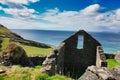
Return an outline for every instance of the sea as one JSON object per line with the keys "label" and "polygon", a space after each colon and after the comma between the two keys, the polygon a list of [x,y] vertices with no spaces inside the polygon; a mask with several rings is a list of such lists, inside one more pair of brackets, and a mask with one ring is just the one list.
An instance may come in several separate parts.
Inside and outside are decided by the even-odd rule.
{"label": "sea", "polygon": [[[75,32],[76,31],[65,31],[49,30],[35,30],[19,29],[12,29],[12,31],[18,34],[24,38],[27,39],[39,42],[44,43],[55,46],[58,46],[63,40],[67,38]],[[119,33],[107,32],[87,32],[102,44],[104,52],[107,53],[113,53],[119,51],[120,51],[120,33],[118,32]],[[81,38],[80,40],[82,40]]]}

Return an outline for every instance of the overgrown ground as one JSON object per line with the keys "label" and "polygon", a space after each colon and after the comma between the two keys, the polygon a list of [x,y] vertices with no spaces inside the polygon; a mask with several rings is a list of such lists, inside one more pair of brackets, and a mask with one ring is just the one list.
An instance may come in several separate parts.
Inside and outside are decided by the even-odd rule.
{"label": "overgrown ground", "polygon": [[108,65],[107,67],[110,69],[114,68],[116,66],[120,66],[120,63],[118,62],[114,59],[107,59]]}
{"label": "overgrown ground", "polygon": [[[58,75],[52,76],[48,76],[48,75],[44,73],[40,73],[40,68],[43,66],[39,65],[32,67],[34,68],[27,67],[23,67],[19,65],[11,66],[13,67],[9,67],[1,66],[0,64],[0,70],[4,70],[6,72],[1,74],[0,75],[0,80],[71,80],[71,79],[64,76]],[[52,49],[53,48],[43,48],[32,46],[31,46],[20,44],[24,49],[26,52],[28,56],[45,56],[49,54]],[[11,42],[9,38],[2,38],[1,49],[2,50]]]}
{"label": "overgrown ground", "polygon": [[71,79],[64,76],[58,75],[52,76],[48,76],[48,75],[44,73],[40,73],[39,69],[40,71],[40,68],[33,68],[25,67],[21,67],[17,65],[18,66],[12,66],[11,68],[2,66],[0,66],[0,69],[7,71],[6,72],[2,74],[0,74],[0,80],[71,80]]}

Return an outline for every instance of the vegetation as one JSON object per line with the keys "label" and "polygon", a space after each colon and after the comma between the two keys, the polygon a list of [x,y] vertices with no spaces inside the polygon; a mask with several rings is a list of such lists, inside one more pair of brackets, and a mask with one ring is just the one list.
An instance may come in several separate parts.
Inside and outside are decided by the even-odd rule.
{"label": "vegetation", "polygon": [[0,25],[0,32],[3,33],[10,33],[12,32],[8,29]]}
{"label": "vegetation", "polygon": [[120,66],[120,63],[118,62],[114,59],[107,59],[108,65],[109,70],[110,69],[115,67],[116,66]]}
{"label": "vegetation", "polygon": [[45,56],[49,54],[50,52],[51,50],[52,52],[52,48],[41,48],[32,46],[22,45],[22,46],[26,52],[28,56]]}
{"label": "vegetation", "polygon": [[8,38],[2,38],[2,45],[1,43],[2,47],[1,49],[3,50],[10,42],[10,39]]}
{"label": "vegetation", "polygon": [[[26,52],[28,56],[45,56],[49,54],[52,49],[53,48],[43,48],[32,46],[31,46],[20,44]],[[2,51],[10,42],[10,38],[3,38],[2,41],[2,49],[1,47]]]}
{"label": "vegetation", "polygon": [[71,80],[71,79],[64,76],[57,75],[53,76],[51,76],[51,77],[44,73],[40,73],[39,69],[30,68],[28,67],[23,67],[25,68],[18,66],[13,66],[10,68],[2,66],[0,66],[0,69],[4,70],[7,72],[3,74],[0,74],[0,80]]}

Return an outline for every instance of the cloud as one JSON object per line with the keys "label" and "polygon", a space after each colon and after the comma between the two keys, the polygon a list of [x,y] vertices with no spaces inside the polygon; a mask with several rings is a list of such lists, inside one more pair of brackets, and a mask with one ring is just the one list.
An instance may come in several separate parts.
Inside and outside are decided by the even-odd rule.
{"label": "cloud", "polygon": [[2,10],[7,14],[13,15],[15,17],[28,18],[35,18],[35,15],[32,14],[37,12],[33,9],[23,8],[24,9],[11,8],[3,8]]}
{"label": "cloud", "polygon": [[62,25],[53,24],[48,23],[50,24],[48,24],[44,22],[41,22],[30,19],[26,20],[22,20],[17,18],[12,18],[4,17],[0,17],[0,24],[2,24],[11,29],[49,29],[50,28],[55,30],[62,27],[60,26]]}
{"label": "cloud", "polygon": [[106,29],[113,31],[120,31],[120,9],[115,10],[111,11],[106,11],[108,12],[101,13],[100,10],[103,9],[99,4],[94,4],[92,5],[91,5],[79,11],[66,11],[60,12],[58,8],[52,9],[54,10],[49,10],[41,16],[41,19],[46,20],[50,22],[55,23],[59,25],[63,25],[66,26],[67,29],[71,28],[72,29],[78,30],[79,29],[84,29],[90,31],[94,31],[94,30],[98,31],[102,31],[103,29],[103,31],[105,30],[100,27],[106,27]]}
{"label": "cloud", "polygon": [[2,6],[0,10],[2,10],[7,14],[9,14],[13,16],[13,17],[24,18],[35,18],[35,14],[38,13],[38,12],[33,9],[30,9],[24,5],[28,5],[30,3],[34,3],[40,1],[38,0],[0,0],[0,3],[4,5],[5,5],[9,6],[6,8],[2,8]]}
{"label": "cloud", "polygon": [[[25,7],[24,6],[23,11],[21,10],[16,10],[9,8],[8,10],[4,8],[2,9],[8,14],[14,14],[16,16],[26,17],[28,18],[30,16],[37,16],[33,19],[29,18],[29,19],[22,20],[16,17],[12,18],[2,17],[0,17],[0,21],[1,23],[6,25],[9,26],[9,25],[13,27],[11,28],[18,28],[39,29],[43,29],[66,30],[76,30],[83,29],[89,31],[120,31],[120,9],[112,10],[113,11],[100,12],[103,8],[98,4],[93,4],[81,10],[77,11],[60,11],[59,8],[50,9],[45,12],[42,14],[36,15],[35,13],[37,12],[33,9],[29,9]],[[16,23],[18,24],[15,24]]]}
{"label": "cloud", "polygon": [[41,0],[0,0],[0,3],[3,4],[8,4],[6,5],[13,4],[23,4],[28,5],[30,3],[34,3],[39,1]]}
{"label": "cloud", "polygon": [[82,14],[85,15],[94,15],[98,13],[98,12],[101,8],[99,4],[93,4],[95,5],[91,5],[82,10],[81,11]]}

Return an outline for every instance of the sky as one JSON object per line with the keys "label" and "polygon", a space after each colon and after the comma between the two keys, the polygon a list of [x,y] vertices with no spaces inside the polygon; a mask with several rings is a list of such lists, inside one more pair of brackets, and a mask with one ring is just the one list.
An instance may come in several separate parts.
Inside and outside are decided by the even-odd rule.
{"label": "sky", "polygon": [[65,30],[74,31],[78,30],[83,29],[87,31],[102,32],[100,31],[115,32],[120,32],[120,0],[0,0],[0,24],[4,25],[10,29],[31,29],[50,30]]}

